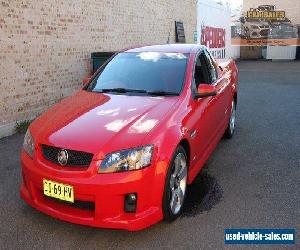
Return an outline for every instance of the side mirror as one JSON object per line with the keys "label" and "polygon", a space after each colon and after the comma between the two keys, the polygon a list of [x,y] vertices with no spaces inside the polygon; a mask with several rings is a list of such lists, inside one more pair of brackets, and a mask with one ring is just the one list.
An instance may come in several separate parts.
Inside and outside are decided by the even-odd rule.
{"label": "side mirror", "polygon": [[91,79],[91,76],[84,78],[82,82],[84,86],[85,84],[86,86],[87,82],[88,84]]}
{"label": "side mirror", "polygon": [[196,96],[196,98],[200,98],[204,97],[215,96],[217,93],[215,86],[208,84],[204,83],[200,83],[198,86]]}

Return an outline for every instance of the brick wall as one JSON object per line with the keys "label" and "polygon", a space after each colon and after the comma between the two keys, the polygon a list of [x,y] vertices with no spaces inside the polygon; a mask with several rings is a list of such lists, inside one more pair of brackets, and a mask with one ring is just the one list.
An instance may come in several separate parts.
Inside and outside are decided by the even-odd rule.
{"label": "brick wall", "polygon": [[28,0],[0,0],[0,133],[0,137],[11,133],[15,122],[37,116],[51,105],[64,97],[69,95],[80,88],[82,79],[88,74],[90,63],[90,53],[97,51],[115,51],[129,46],[160,43],[166,43],[169,30],[171,29],[171,42],[174,42],[174,20],[184,21],[187,42],[193,42],[193,33],[196,29],[196,0],[150,0],[112,0],[108,1],[100,0],[42,0],[38,1]]}

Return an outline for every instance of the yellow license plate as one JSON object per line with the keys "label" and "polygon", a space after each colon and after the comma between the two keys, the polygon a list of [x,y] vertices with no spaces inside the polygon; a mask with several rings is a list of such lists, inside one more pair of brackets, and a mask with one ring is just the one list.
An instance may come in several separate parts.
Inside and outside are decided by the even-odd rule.
{"label": "yellow license plate", "polygon": [[73,187],[69,185],[64,184],[44,179],[43,182],[43,191],[46,196],[58,199],[69,202],[74,202],[74,194]]}

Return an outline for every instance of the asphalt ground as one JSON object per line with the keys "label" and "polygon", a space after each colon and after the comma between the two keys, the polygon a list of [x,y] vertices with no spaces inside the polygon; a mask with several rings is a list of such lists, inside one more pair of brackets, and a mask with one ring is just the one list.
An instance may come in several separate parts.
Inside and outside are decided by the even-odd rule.
{"label": "asphalt ground", "polygon": [[261,246],[257,245],[246,246],[224,245],[224,228],[296,228],[296,245],[287,248],[300,249],[299,239],[300,217],[300,62],[275,62],[251,61],[239,63],[240,80],[238,102],[237,124],[236,133],[232,140],[223,139],[207,162],[205,167],[188,191],[187,202],[181,217],[171,224],[162,222],[140,232],[131,232],[116,230],[97,229],[68,223],[54,219],[39,212],[26,205],[19,197],[19,189],[21,182],[21,175],[19,154],[24,136],[19,134],[0,140],[0,249],[85,248],[123,248],[206,249],[252,249],[256,248],[271,249],[279,249],[287,247],[282,245]]}

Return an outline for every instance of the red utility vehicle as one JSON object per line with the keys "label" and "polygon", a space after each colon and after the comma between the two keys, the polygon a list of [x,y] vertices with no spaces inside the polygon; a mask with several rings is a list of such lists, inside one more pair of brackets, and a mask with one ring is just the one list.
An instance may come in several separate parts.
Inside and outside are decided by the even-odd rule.
{"label": "red utility vehicle", "polygon": [[224,134],[229,138],[234,134],[237,97],[237,69],[235,63],[231,61],[218,65],[204,46],[197,45],[178,44],[148,46],[125,50],[115,55],[96,72],[80,91],[56,104],[32,123],[25,136],[23,149],[21,155],[23,179],[21,189],[21,196],[28,204],[44,213],[69,222],[98,227],[138,230],[145,228],[163,219],[171,222],[180,215],[185,198],[187,186],[192,182]]}

